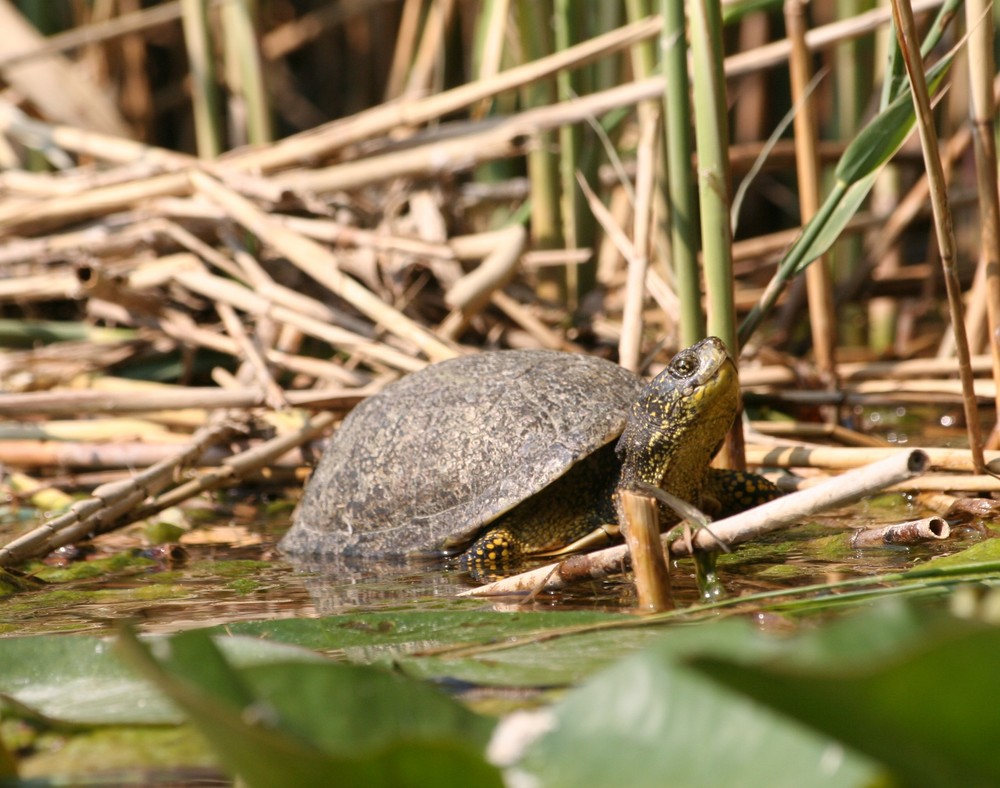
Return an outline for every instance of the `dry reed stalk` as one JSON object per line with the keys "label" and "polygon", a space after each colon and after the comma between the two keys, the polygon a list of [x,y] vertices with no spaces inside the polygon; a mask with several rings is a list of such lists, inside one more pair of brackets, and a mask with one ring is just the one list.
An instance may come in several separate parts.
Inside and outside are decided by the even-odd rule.
{"label": "dry reed stalk", "polygon": [[[152,440],[158,442],[188,442],[191,436],[173,432],[161,425],[145,419],[106,417],[101,419],[47,420],[43,422],[0,423],[0,441],[18,440],[67,441],[86,441],[117,440],[125,441]],[[7,460],[12,464],[17,465],[16,461]]]}
{"label": "dry reed stalk", "polygon": [[908,380],[900,382],[871,380],[845,386],[843,390],[849,394],[853,392],[860,394],[894,393],[907,394],[942,394],[957,397],[969,395],[974,399],[994,399],[997,387],[992,379],[973,379],[967,384],[962,381],[916,380]]}
{"label": "dry reed stalk", "polygon": [[[763,447],[749,446],[747,454],[748,463],[757,466],[792,468],[820,468],[830,470],[848,470],[891,457],[911,453],[913,449],[904,448],[814,447]],[[975,468],[969,451],[964,449],[921,448],[929,459],[928,469],[966,473],[974,472]],[[988,464],[1000,463],[1000,452],[988,452],[985,457]]]}
{"label": "dry reed stalk", "polygon": [[[57,52],[50,52],[46,55],[29,60],[23,59],[8,64],[3,71],[4,82],[33,103],[47,117],[95,131],[126,137],[129,131],[116,106],[105,91],[100,89],[86,71],[77,67]],[[0,28],[4,31],[0,52],[8,58],[35,50],[44,43],[44,38],[11,2],[0,3]]]}
{"label": "dry reed stalk", "polygon": [[[447,260],[454,260],[458,256],[453,246],[457,238],[445,243],[435,243],[416,238],[388,235],[383,233],[350,226],[332,220],[306,217],[286,216],[279,214],[272,214],[276,220],[284,224],[290,229],[310,238],[339,246],[368,248],[382,252],[394,252],[410,255]],[[488,249],[471,257],[481,257],[488,253]]]}
{"label": "dry reed stalk", "polygon": [[527,333],[541,347],[572,352],[582,352],[583,348],[566,339],[559,333],[552,331],[547,325],[532,314],[530,310],[502,291],[497,290],[491,295],[491,302],[499,309],[513,322]]}
{"label": "dry reed stalk", "polygon": [[[82,155],[112,164],[132,165],[155,167],[161,170],[177,170],[191,165],[196,160],[186,154],[137,142],[126,135],[103,134],[94,129],[88,129],[84,126],[70,126],[59,123],[46,123],[30,117],[13,105],[0,100],[0,130],[16,138],[27,136],[34,142]],[[49,176],[49,180],[58,183],[69,177],[86,182],[93,174],[71,174],[57,178]],[[124,167],[121,172],[128,173],[135,172],[129,167]]]}
{"label": "dry reed stalk", "polygon": [[421,17],[423,13],[424,0],[405,0],[397,34],[393,57],[384,98],[387,102],[397,98],[402,91],[405,83],[406,75],[416,49]]}
{"label": "dry reed stalk", "polygon": [[[625,288],[621,339],[619,343],[619,363],[625,368],[634,372],[639,372],[642,352],[643,313],[646,275],[648,270],[653,218],[654,192],[656,185],[656,155],[658,147],[659,103],[647,102],[639,106],[646,108],[640,114],[640,134],[637,152],[637,162],[636,201],[633,214],[634,218],[633,235],[631,247],[632,256],[628,258],[627,279]],[[593,206],[593,193],[586,193],[587,200]],[[659,600],[660,594],[653,592],[653,600]]]}
{"label": "dry reed stalk", "polygon": [[995,404],[996,424],[988,443],[995,448],[1000,448],[1000,199],[998,195],[995,129],[996,100],[990,82],[995,72],[994,53],[994,21],[989,3],[978,0],[970,0],[966,5],[966,21],[970,30],[968,47],[970,69],[972,126],[975,141],[977,184],[980,205],[982,250],[980,260],[981,286],[973,291],[980,291],[985,302],[988,322],[987,345],[993,359],[993,377],[996,385]]}
{"label": "dry reed stalk", "polygon": [[891,4],[897,38],[909,78],[920,138],[926,164],[938,246],[945,283],[960,378],[962,385],[966,425],[973,459],[978,471],[984,470],[983,443],[970,362],[970,351],[965,331],[963,302],[957,267],[957,249],[942,160],[938,150],[937,135],[929,97],[913,12],[907,0],[894,0]]}
{"label": "dry reed stalk", "polygon": [[341,2],[320,6],[313,10],[302,13],[270,30],[263,33],[259,39],[262,58],[272,61],[281,60],[326,33],[333,27],[344,24],[352,18],[372,9],[377,4],[397,3],[397,0],[341,0]]}
{"label": "dry reed stalk", "polygon": [[[816,122],[814,101],[809,88],[812,77],[811,57],[805,41],[806,35],[805,0],[786,0],[784,7],[786,27],[791,45],[789,64],[790,68],[792,101],[797,110],[794,119],[794,138],[796,146],[796,166],[801,224],[806,225],[820,209],[821,176],[817,141],[818,127]],[[812,343],[816,367],[829,388],[836,388],[836,373],[835,348],[837,337],[831,278],[826,257],[822,256],[806,269],[805,276]]]}
{"label": "dry reed stalk", "polygon": [[141,501],[165,488],[180,470],[193,464],[211,446],[230,440],[238,433],[233,423],[207,426],[193,436],[190,443],[181,451],[175,449],[171,457],[156,464],[132,478],[122,482],[108,484],[96,489],[90,498],[73,504],[67,512],[0,547],[0,566],[10,566],[33,557],[43,555],[60,546],[74,542],[100,532],[100,528],[134,508]]}
{"label": "dry reed stalk", "polygon": [[[807,32],[805,38],[807,46],[811,52],[816,52],[875,31],[889,22],[891,18],[890,8],[880,7],[870,11],[858,14],[846,19],[815,28]],[[726,59],[726,77],[735,77],[768,67],[779,66],[788,60],[793,45],[787,38],[763,46],[751,51],[736,54]],[[914,0],[912,7],[915,13],[922,13],[939,8],[945,0]]]}
{"label": "dry reed stalk", "polygon": [[995,476],[970,474],[930,474],[903,485],[897,485],[887,488],[887,492],[956,492],[960,491],[982,495],[988,495],[1000,492],[1000,480]]}
{"label": "dry reed stalk", "polygon": [[471,319],[490,303],[492,296],[499,292],[514,276],[519,260],[527,241],[527,233],[521,225],[513,225],[506,230],[493,249],[474,270],[453,282],[444,295],[445,302],[452,310],[439,327],[438,332],[448,339],[457,340]]}
{"label": "dry reed stalk", "polygon": [[[698,550],[717,551],[720,544],[735,545],[774,531],[786,528],[818,512],[844,505],[918,475],[926,469],[926,456],[919,450],[896,455],[829,480],[815,488],[788,495],[735,516],[714,523],[708,528],[695,531],[692,540],[663,533],[661,539],[673,556],[688,555],[690,543]],[[463,592],[462,596],[491,596],[561,589],[574,582],[596,579],[621,572],[627,565],[627,548],[622,545],[571,558]]]}
{"label": "dry reed stalk", "polygon": [[0,266],[13,266],[19,264],[43,264],[52,259],[58,259],[70,252],[87,252],[95,255],[108,254],[136,249],[148,237],[145,233],[146,223],[134,216],[117,216],[123,223],[123,227],[119,229],[116,221],[59,234],[54,234],[31,238],[20,238],[7,240],[0,247]]}
{"label": "dry reed stalk", "polygon": [[[228,391],[209,388],[176,386],[168,389],[148,391],[137,397],[134,391],[118,392],[75,390],[22,393],[0,393],[0,416],[8,417],[49,416],[107,413],[113,414],[188,411],[200,409],[241,409],[265,407],[264,396],[258,391]],[[295,407],[336,408],[344,411],[381,389],[380,385],[359,388],[329,388],[289,391],[286,395],[290,404]]]}
{"label": "dry reed stalk", "polygon": [[[21,62],[25,62],[56,53],[62,53],[85,46],[91,46],[95,44],[173,23],[179,20],[181,12],[179,0],[169,0],[156,6],[135,11],[123,13],[111,18],[90,22],[86,25],[48,36],[28,52],[0,56],[0,69]],[[224,0],[207,0],[212,6],[219,5]]]}
{"label": "dry reed stalk", "polygon": [[[887,379],[902,380],[940,375],[949,377],[955,374],[955,362],[951,359],[928,358],[890,361],[841,362],[837,367],[843,381],[883,380]],[[741,385],[745,388],[791,385],[798,381],[794,371],[785,365],[743,366],[740,370]],[[971,367],[976,375],[988,375],[993,367],[990,355],[978,355],[971,358]]]}
{"label": "dry reed stalk", "polygon": [[300,429],[285,435],[280,435],[255,447],[231,456],[222,461],[219,469],[206,472],[161,495],[157,499],[144,504],[130,514],[130,519],[115,523],[113,527],[120,527],[132,521],[144,519],[172,506],[178,505],[191,497],[230,485],[239,480],[267,468],[288,452],[319,437],[340,417],[336,414],[323,412],[315,415],[309,423]]}
{"label": "dry reed stalk", "polygon": [[[167,441],[161,435],[133,437],[125,433],[119,438],[97,442],[82,440],[48,440],[0,439],[0,461],[8,466],[21,468],[102,470],[111,469],[135,469],[146,468],[168,460],[177,454],[179,445],[191,444],[192,436],[175,434]],[[199,467],[217,466],[234,453],[225,445],[205,449],[196,462]],[[298,467],[306,464],[300,453],[291,453],[279,461],[287,467]],[[252,445],[259,445],[262,441],[251,441]]]}
{"label": "dry reed stalk", "polygon": [[[511,142],[541,129],[587,120],[609,110],[660,97],[663,87],[663,78],[651,78],[580,98],[568,106],[546,107],[506,120],[487,134],[473,134],[469,139],[421,147],[414,153],[385,154],[331,168],[329,174],[320,169],[315,176],[286,174],[275,178],[277,188],[334,189],[364,185],[390,177],[426,172],[429,155],[467,167],[483,160],[517,153]],[[585,55],[600,56],[607,53],[594,43],[615,42],[610,52],[656,34],[659,19],[652,17],[543,60],[546,67],[539,71],[535,64],[501,73],[485,92],[477,82],[423,101],[424,114],[409,122],[401,106],[391,105],[364,113],[280,142],[261,151],[238,152],[212,165],[220,174],[224,172],[228,181],[239,170],[271,169],[308,160],[346,143],[354,133],[360,141],[403,124],[425,122],[515,85],[530,83],[568,65],[589,62]],[[28,208],[15,206],[0,210],[0,233],[23,232],[122,210],[151,198],[188,195],[190,186],[186,173],[172,172],[139,181],[91,190],[87,193],[43,201]],[[837,29],[817,28],[809,43],[826,46],[847,37],[864,33],[885,22],[885,14],[866,17],[860,29],[854,24],[830,26]],[[762,68],[769,63],[752,52],[739,68]],[[267,184],[262,178],[242,182],[242,188]],[[374,118],[378,121],[368,127],[359,119]],[[343,126],[358,121],[355,131]],[[727,60],[727,70],[733,68],[734,59]],[[933,7],[938,3],[926,2],[917,5]]]}
{"label": "dry reed stalk", "polygon": [[259,294],[234,282],[203,272],[183,271],[178,273],[176,281],[192,292],[225,303],[250,314],[269,317],[281,324],[291,325],[306,334],[327,342],[333,346],[395,369],[414,371],[423,367],[425,363],[389,346],[328,323],[331,319],[336,320],[336,314],[316,300],[277,285]]}
{"label": "dry reed stalk", "polygon": [[[0,173],[0,189],[4,191],[6,201],[23,197],[22,205],[29,205],[32,201],[54,197],[70,195],[151,176],[163,169],[149,162],[137,162],[124,166],[119,166],[109,169],[97,169],[83,168],[54,174],[50,172],[31,172],[13,169]],[[7,131],[11,137],[22,133],[16,126]],[[3,113],[3,105],[0,101],[0,118]]]}
{"label": "dry reed stalk", "polygon": [[209,472],[164,492],[179,476],[179,471],[196,463],[209,447],[228,442],[237,433],[232,423],[210,426],[199,431],[186,448],[129,479],[104,485],[94,490],[91,498],[71,505],[70,510],[0,548],[0,566],[10,566],[45,554],[58,547],[100,534],[152,515],[200,493],[234,483],[245,475],[277,460],[289,451],[313,439],[332,424],[337,417],[331,413],[317,415],[310,424],[290,434],[279,436],[247,451],[226,458],[219,470]]}
{"label": "dry reed stalk", "polygon": [[883,447],[890,447],[888,443],[880,438],[855,431],[838,424],[802,422],[751,421],[750,426],[757,434],[773,437],[805,439],[816,439],[821,438],[835,441],[843,445],[874,448]]}
{"label": "dry reed stalk", "polygon": [[[560,52],[502,72],[495,77],[474,82],[413,102],[390,102],[348,118],[287,138],[264,150],[239,151],[222,159],[224,163],[232,162],[243,169],[268,171],[326,157],[347,146],[383,135],[398,127],[416,127],[474,104],[484,99],[550,77],[562,69],[581,66],[658,35],[661,23],[657,16],[626,25]],[[812,51],[869,33],[888,22],[890,13],[885,9],[877,10],[810,31],[806,41]],[[726,74],[732,76],[780,64],[787,59],[790,46],[787,40],[726,59]],[[663,90],[663,79],[644,80],[646,91],[630,103],[659,98]],[[941,0],[919,0],[913,6],[921,12],[941,6]]]}
{"label": "dry reed stalk", "polygon": [[17,205],[5,208],[0,205],[0,238],[17,233],[31,232],[57,227],[71,222],[124,210],[152,197],[179,196],[187,194],[190,188],[187,175],[181,172],[158,175],[146,179],[94,189],[84,194],[62,196],[34,203],[29,206]]}
{"label": "dry reed stalk", "polygon": [[339,270],[336,258],[323,246],[281,225],[252,203],[213,178],[198,172],[191,172],[191,179],[196,188],[225,209],[233,219],[287,258],[302,271],[405,342],[413,342],[434,361],[454,357],[457,353],[426,329],[383,302],[380,298],[355,280],[348,277]]}
{"label": "dry reed stalk", "polygon": [[433,0],[426,11],[421,38],[411,63],[405,86],[399,97],[403,100],[433,92],[439,92],[443,78],[442,72],[444,65],[441,55],[447,30],[454,14],[455,0]]}
{"label": "dry reed stalk", "polygon": [[942,519],[935,516],[918,520],[861,530],[852,535],[850,542],[852,548],[876,547],[888,545],[910,545],[933,541],[946,540],[950,535],[950,526]]}
{"label": "dry reed stalk", "polygon": [[21,276],[0,281],[0,301],[14,301],[25,303],[63,299],[75,300],[80,296],[81,290],[80,283],[74,271],[56,270],[49,273],[35,276]]}
{"label": "dry reed stalk", "polygon": [[660,78],[650,78],[563,102],[533,108],[498,120],[465,126],[466,131],[458,133],[450,127],[422,132],[409,140],[410,147],[375,154],[363,159],[351,160],[321,168],[283,172],[272,177],[273,182],[294,193],[321,193],[355,189],[394,178],[419,175],[426,176],[464,171],[484,162],[523,154],[523,142],[566,125],[583,122],[614,109],[631,106],[658,93]]}
{"label": "dry reed stalk", "polygon": [[674,608],[671,593],[669,569],[660,535],[658,508],[655,499],[629,490],[621,490],[618,494],[618,509],[623,522],[622,529],[633,570],[639,609],[645,612],[657,612]]}
{"label": "dry reed stalk", "polygon": [[[966,401],[960,383],[936,382],[927,381],[922,386],[915,383],[904,383],[895,388],[885,384],[871,384],[871,389],[862,391],[855,388],[840,391],[810,390],[771,391],[761,395],[761,400],[777,406],[788,405],[802,405],[816,407],[826,405],[869,407],[892,405],[904,406],[939,405],[944,406],[961,405]],[[977,380],[977,397],[982,401],[993,400],[994,382]]]}
{"label": "dry reed stalk", "polygon": [[257,388],[264,392],[266,405],[275,410],[283,410],[288,408],[289,404],[284,392],[274,379],[262,354],[261,348],[247,333],[235,310],[227,304],[216,302],[214,306],[221,319],[227,333],[238,346],[241,356],[250,369],[257,383]]}
{"label": "dry reed stalk", "polygon": [[387,134],[397,128],[417,127],[492,97],[550,77],[562,69],[582,66],[657,35],[660,21],[655,16],[617,29],[549,56],[504,71],[493,77],[472,82],[441,93],[413,101],[394,101],[285,139],[264,150],[239,151],[222,161],[231,161],[242,169],[268,171],[328,157],[342,148]]}

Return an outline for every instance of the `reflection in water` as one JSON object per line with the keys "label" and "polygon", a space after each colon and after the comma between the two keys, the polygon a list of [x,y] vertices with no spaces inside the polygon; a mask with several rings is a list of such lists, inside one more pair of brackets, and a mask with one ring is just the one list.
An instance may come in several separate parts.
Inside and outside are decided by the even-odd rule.
{"label": "reflection in water", "polygon": [[[635,606],[634,590],[626,577],[598,580],[556,593],[504,599],[471,599],[458,596],[473,584],[469,576],[444,562],[375,561],[354,558],[292,563],[274,547],[287,524],[270,522],[252,527],[261,538],[253,544],[190,544],[185,562],[133,562],[80,579],[50,581],[38,590],[12,594],[0,606],[0,634],[78,633],[111,634],[124,621],[146,632],[169,632],[241,621],[327,616],[353,612],[420,608],[425,610],[486,609],[629,609]],[[853,528],[873,525],[878,513],[862,507],[746,544],[719,559],[720,577],[728,598],[904,569],[937,555],[952,552],[983,536],[968,529],[953,528],[952,539],[918,547],[853,549],[848,544]],[[675,560],[672,575],[675,604],[682,608],[700,603],[691,559]],[[127,556],[138,551],[119,542],[112,550],[105,545],[103,557]],[[916,514],[894,510],[892,520]],[[89,562],[79,559],[70,565],[86,568]]]}

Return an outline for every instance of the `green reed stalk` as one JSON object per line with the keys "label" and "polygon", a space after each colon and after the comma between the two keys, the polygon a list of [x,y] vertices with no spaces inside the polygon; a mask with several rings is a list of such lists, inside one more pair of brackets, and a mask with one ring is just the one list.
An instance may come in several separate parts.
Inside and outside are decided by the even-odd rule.
{"label": "green reed stalk", "polygon": [[[552,132],[541,132],[533,141],[527,160],[531,205],[531,229],[534,247],[539,249],[554,248],[562,244],[560,217],[559,164],[555,150],[555,139]],[[518,0],[518,29],[524,63],[551,53],[552,45],[548,37],[551,6],[549,2],[537,2],[533,0]],[[552,81],[547,79],[537,81],[525,86],[521,92],[523,105],[530,107],[555,103],[555,90]]]}
{"label": "green reed stalk", "polygon": [[[562,237],[567,248],[574,249],[590,246],[594,237],[593,221],[587,221],[587,207],[585,198],[577,182],[576,173],[582,169],[583,128],[578,124],[565,124],[559,128],[559,176],[561,199]],[[578,42],[583,6],[578,0],[554,0],[554,25],[555,51],[565,50]],[[591,264],[585,269],[581,266],[567,266],[566,271],[566,299],[568,308],[572,311],[576,309],[582,296],[593,287],[596,276],[596,268]],[[567,101],[580,94],[581,72],[563,69],[556,76],[557,93],[559,101]],[[586,178],[594,173],[585,173]]]}
{"label": "green reed stalk", "polygon": [[730,181],[728,151],[728,124],[725,82],[723,70],[722,19],[719,0],[697,0],[689,4],[694,100],[695,134],[698,157],[698,178],[702,244],[708,306],[708,333],[720,337],[734,353],[738,348],[736,335],[730,221]]}
{"label": "green reed stalk", "polygon": [[198,155],[203,158],[213,158],[223,150],[223,134],[220,111],[220,104],[211,39],[211,33],[208,15],[208,4],[200,0],[181,0],[183,27],[190,67],[192,99],[196,140]]}
{"label": "green reed stalk", "polygon": [[705,335],[705,319],[702,307],[698,253],[699,241],[696,227],[697,207],[692,166],[693,147],[687,41],[685,33],[686,22],[683,3],[661,0],[661,11],[664,21],[661,44],[665,77],[664,118],[668,178],[669,210],[671,233],[671,253],[676,289],[680,303],[680,345],[689,345]]}
{"label": "green reed stalk", "polygon": [[690,83],[688,72],[684,4],[673,0],[661,0],[660,7],[664,22],[661,40],[665,78],[664,112],[668,181],[671,252],[676,291],[680,302],[679,332],[681,346],[688,346],[704,336],[705,324],[701,301],[700,277],[697,258],[698,238],[695,228],[695,218],[697,214],[692,166],[693,145],[691,131]]}
{"label": "green reed stalk", "polygon": [[242,99],[246,115],[246,140],[252,144],[270,143],[273,139],[270,107],[262,73],[259,46],[254,22],[258,9],[257,0],[231,0],[221,7],[228,81],[231,91]]}

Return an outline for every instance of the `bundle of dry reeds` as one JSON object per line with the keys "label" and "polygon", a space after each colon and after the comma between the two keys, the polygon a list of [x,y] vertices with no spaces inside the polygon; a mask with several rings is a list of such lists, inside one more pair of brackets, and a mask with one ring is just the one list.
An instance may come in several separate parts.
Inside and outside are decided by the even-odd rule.
{"label": "bundle of dry reeds", "polygon": [[[657,36],[667,52],[672,21],[641,2],[599,4],[550,30],[531,15],[546,3],[341,2],[298,16],[292,3],[277,3],[254,18],[243,3],[118,3],[119,17],[85,18],[46,39],[5,0],[1,1],[0,46],[0,300],[0,463],[49,478],[89,472],[91,498],[0,552],[0,566],[137,518],[260,469],[303,460],[290,452],[330,427],[338,415],[388,381],[432,362],[485,347],[537,346],[614,355],[637,370],[663,363],[701,314],[700,275],[683,272],[678,207],[668,178],[663,128],[687,102],[654,58]],[[942,277],[925,230],[936,179],[928,181],[915,142],[905,146],[867,204],[855,206],[834,264],[814,265],[808,290],[781,289],[780,308],[744,345],[743,385],[771,405],[795,412],[819,407],[827,424],[862,407],[930,403],[959,420],[997,397],[1000,351],[986,340],[1000,310],[1000,280],[974,232],[975,178],[991,161],[962,172],[969,147],[992,138],[993,65],[955,79],[939,110],[958,241]],[[804,17],[797,3],[749,12],[727,3],[725,16],[691,16],[729,42],[729,56],[717,63],[729,82],[701,86],[695,50],[695,107],[707,90],[733,121],[718,172],[753,189],[729,254],[727,278],[709,274],[708,290],[728,289],[732,307],[710,306],[708,330],[736,338],[734,318],[758,305],[799,225],[816,212],[822,168],[838,159],[866,116],[862,98],[891,73],[858,73],[867,46],[886,47],[891,11],[885,7],[841,19]],[[940,284],[953,279],[965,288],[970,350],[961,387]],[[728,188],[720,187],[725,215],[702,202],[702,232],[731,238]],[[830,443],[878,442],[841,428],[805,427],[795,436]],[[148,62],[161,52],[188,57],[188,68],[157,84]],[[797,109],[794,141],[764,141],[781,107]],[[669,160],[691,163],[689,190],[707,162],[708,139],[699,133],[698,152]],[[976,460],[978,486],[944,480],[944,489],[994,489]],[[966,85],[972,86],[979,126],[964,123]],[[797,162],[801,207],[788,202],[792,162]],[[186,131],[169,138],[157,124],[181,115]],[[322,112],[322,98],[341,110],[353,100],[371,106],[352,113]],[[809,84],[816,61],[828,63],[835,75]],[[753,462],[778,464],[778,450],[751,451]],[[791,61],[794,95],[776,95]],[[272,142],[274,124],[302,129]],[[936,11],[943,3],[916,0],[914,12]],[[385,91],[367,94],[352,73]],[[774,34],[787,20],[789,38]]]}

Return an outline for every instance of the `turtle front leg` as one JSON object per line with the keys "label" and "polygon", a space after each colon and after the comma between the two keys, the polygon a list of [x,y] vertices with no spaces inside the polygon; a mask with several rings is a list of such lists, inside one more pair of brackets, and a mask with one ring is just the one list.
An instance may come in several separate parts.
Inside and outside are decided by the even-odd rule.
{"label": "turtle front leg", "polygon": [[774,484],[762,476],[748,472],[725,469],[709,468],[702,491],[703,502],[711,502],[712,517],[719,518],[729,516],[749,509],[780,497],[782,493]]}

